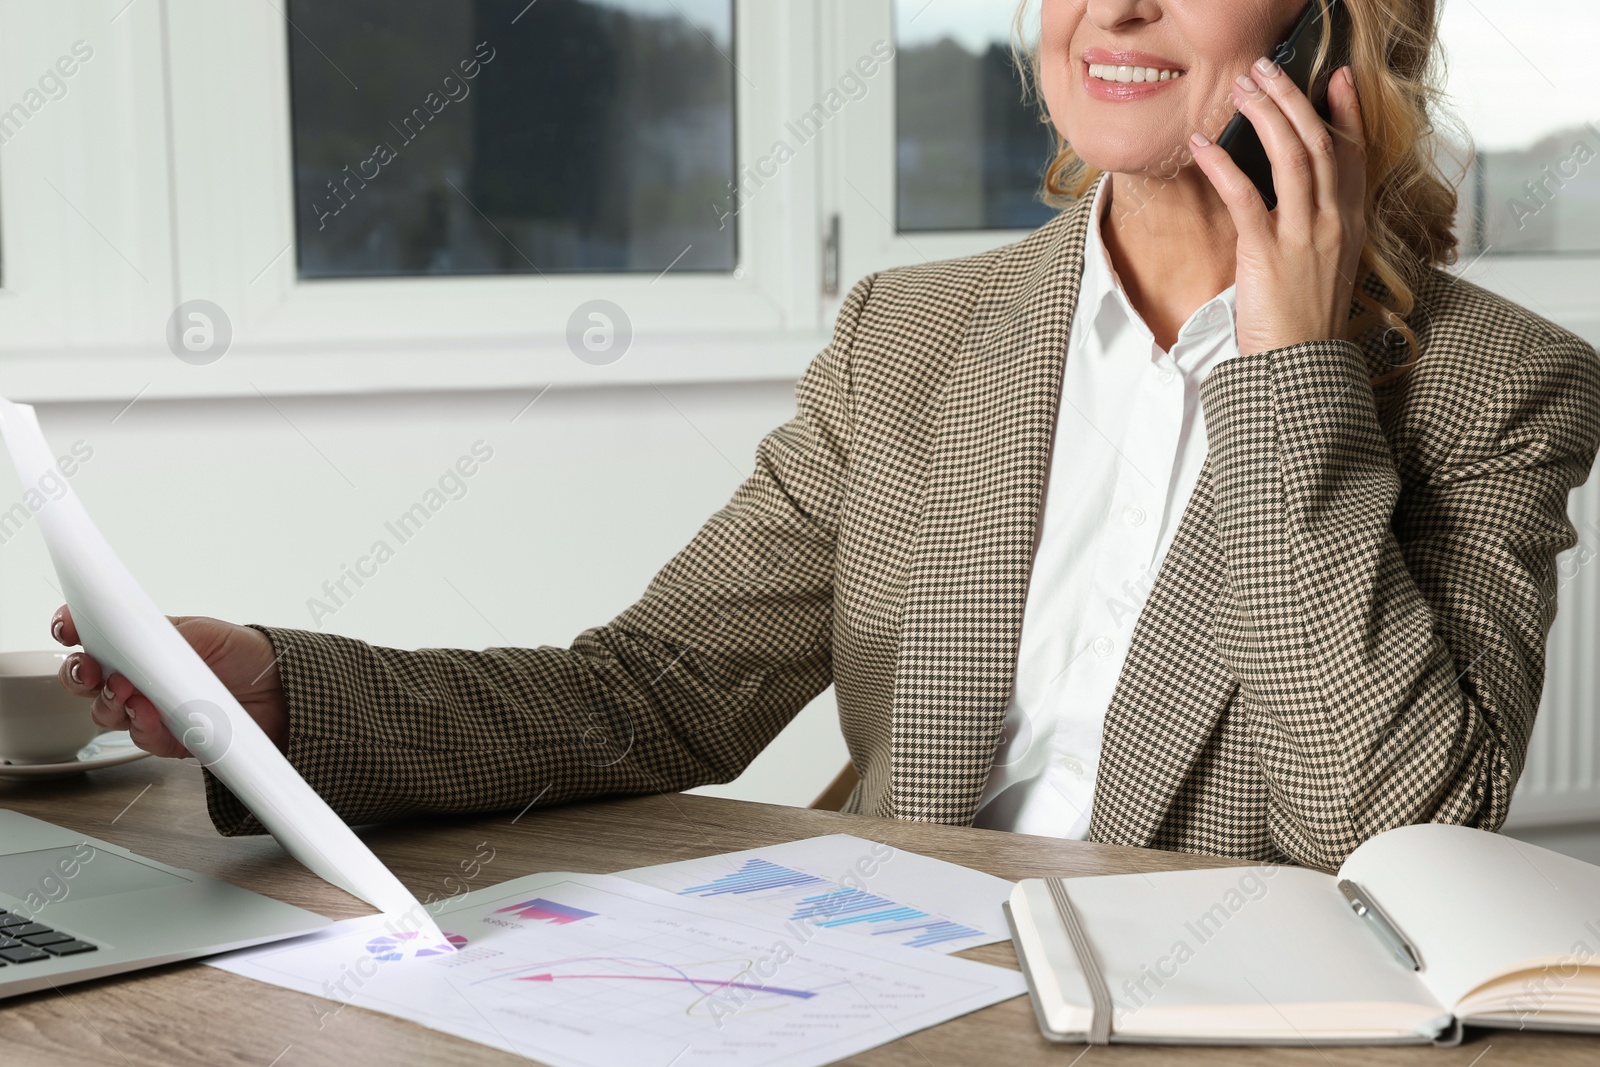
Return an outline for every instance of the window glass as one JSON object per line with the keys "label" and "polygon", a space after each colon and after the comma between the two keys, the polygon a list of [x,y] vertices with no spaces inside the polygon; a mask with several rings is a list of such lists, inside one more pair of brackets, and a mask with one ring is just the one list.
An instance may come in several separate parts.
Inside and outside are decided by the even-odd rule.
{"label": "window glass", "polygon": [[1053,135],[1033,107],[1022,102],[1023,82],[1012,61],[1009,40],[1016,0],[895,0],[897,221],[899,232],[1037,228],[1055,213],[1037,201],[1044,171],[1054,153]]}
{"label": "window glass", "polygon": [[298,256],[302,277],[326,277],[594,272],[730,271],[736,266],[735,218],[714,208],[727,202],[735,176],[733,0],[288,0]]}
{"label": "window glass", "polygon": [[1459,227],[1465,254],[1600,252],[1600,90],[1596,89],[1590,52],[1600,28],[1600,6],[1592,0],[1540,0],[1533,6],[1524,0],[1445,0],[1440,30],[1451,72],[1448,84],[1452,105],[1468,127],[1477,151],[1463,186]]}

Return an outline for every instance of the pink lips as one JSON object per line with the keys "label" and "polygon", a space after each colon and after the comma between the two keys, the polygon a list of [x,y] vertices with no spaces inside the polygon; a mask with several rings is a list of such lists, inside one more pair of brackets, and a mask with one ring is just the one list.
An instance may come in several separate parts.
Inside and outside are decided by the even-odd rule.
{"label": "pink lips", "polygon": [[1082,57],[1084,64],[1104,64],[1137,66],[1179,70],[1186,69],[1180,64],[1168,58],[1137,50],[1108,50],[1096,47],[1092,47],[1085,50]]}
{"label": "pink lips", "polygon": [[1143,99],[1170,88],[1183,79],[1177,78],[1155,82],[1125,83],[1108,82],[1089,76],[1089,65],[1095,64],[1139,66],[1167,70],[1185,70],[1181,65],[1165,57],[1137,50],[1108,50],[1100,48],[1089,48],[1084,51],[1080,68],[1085,92],[1090,98],[1114,102],[1125,102]]}

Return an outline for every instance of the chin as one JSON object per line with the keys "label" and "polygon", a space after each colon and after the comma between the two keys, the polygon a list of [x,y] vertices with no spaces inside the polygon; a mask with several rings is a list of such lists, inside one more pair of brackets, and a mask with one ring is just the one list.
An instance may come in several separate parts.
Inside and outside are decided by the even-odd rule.
{"label": "chin", "polygon": [[1066,139],[1081,160],[1096,169],[1116,174],[1148,174],[1169,179],[1194,158],[1187,135],[1177,123],[1162,122],[1143,122],[1140,129],[1107,121],[1058,123],[1059,131],[1077,128],[1078,137]]}
{"label": "chin", "polygon": [[1152,174],[1170,177],[1190,158],[1185,146],[1160,136],[1150,135],[1138,137],[1122,136],[1104,137],[1090,136],[1069,142],[1082,160],[1088,165],[1104,172],[1131,174]]}

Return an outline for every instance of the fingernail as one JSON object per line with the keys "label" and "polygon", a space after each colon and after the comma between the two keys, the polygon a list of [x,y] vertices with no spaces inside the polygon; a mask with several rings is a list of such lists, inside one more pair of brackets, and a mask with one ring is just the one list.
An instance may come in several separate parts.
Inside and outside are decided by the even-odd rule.
{"label": "fingernail", "polygon": [[69,667],[69,676],[77,684],[82,684],[81,671],[81,661],[74,658]]}
{"label": "fingernail", "polygon": [[1192,144],[1198,147],[1205,147],[1211,143],[1209,139],[1204,136],[1201,132],[1196,131],[1191,134],[1190,139]]}
{"label": "fingernail", "polygon": [[101,696],[108,701],[114,701],[114,691],[109,683],[102,688]]}
{"label": "fingernail", "polygon": [[1240,75],[1236,80],[1237,84],[1247,93],[1254,93],[1259,91],[1259,87],[1256,82],[1247,75]]}
{"label": "fingernail", "polygon": [[1266,77],[1276,77],[1279,72],[1277,64],[1271,59],[1267,57],[1262,57],[1256,61],[1255,67]]}

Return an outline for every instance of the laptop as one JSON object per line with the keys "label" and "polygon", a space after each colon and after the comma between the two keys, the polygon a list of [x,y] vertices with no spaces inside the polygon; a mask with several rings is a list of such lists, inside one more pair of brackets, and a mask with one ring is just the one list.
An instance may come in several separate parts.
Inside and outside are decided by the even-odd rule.
{"label": "laptop", "polygon": [[103,841],[10,810],[0,809],[0,998],[265,943],[311,932],[330,923],[330,919],[205,876],[162,864]]}

